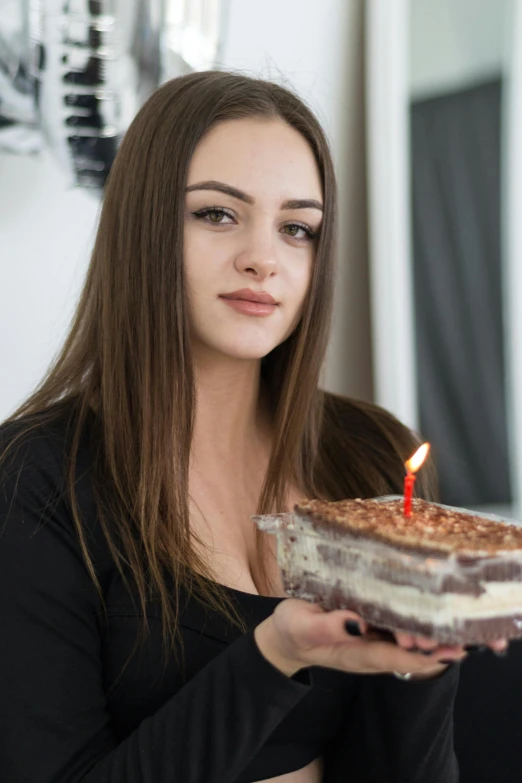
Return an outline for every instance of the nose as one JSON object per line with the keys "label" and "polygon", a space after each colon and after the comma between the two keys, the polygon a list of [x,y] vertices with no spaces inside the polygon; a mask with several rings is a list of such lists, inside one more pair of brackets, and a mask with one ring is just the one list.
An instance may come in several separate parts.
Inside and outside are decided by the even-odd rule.
{"label": "nose", "polygon": [[245,244],[236,257],[235,262],[236,269],[243,274],[246,274],[260,282],[269,278],[277,274],[278,264],[274,247],[269,231],[265,228],[250,232],[245,239]]}

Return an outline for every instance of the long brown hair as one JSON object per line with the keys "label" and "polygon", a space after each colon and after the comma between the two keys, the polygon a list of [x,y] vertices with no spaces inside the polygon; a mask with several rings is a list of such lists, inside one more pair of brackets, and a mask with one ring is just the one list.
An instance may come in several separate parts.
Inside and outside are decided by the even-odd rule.
{"label": "long brown hair", "polygon": [[[262,360],[262,375],[269,393],[276,437],[257,509],[258,514],[283,508],[288,482],[295,481],[307,497],[334,499],[353,496],[367,497],[399,490],[404,461],[413,451],[417,438],[391,416],[371,404],[351,401],[321,392],[319,385],[331,322],[336,226],[336,183],[328,142],[313,112],[290,90],[270,82],[235,73],[211,71],[182,76],[163,85],[143,106],[125,135],[107,182],[96,241],[81,297],[64,346],[38,387],[7,421],[24,419],[24,432],[68,414],[71,437],[67,460],[68,493],[83,556],[102,599],[102,593],[86,542],[74,489],[78,445],[88,417],[94,415],[97,446],[93,460],[92,479],[101,525],[116,564],[129,589],[137,592],[144,619],[148,600],[153,597],[161,604],[166,659],[177,648],[180,587],[246,630],[230,594],[213,581],[208,567],[195,550],[189,523],[188,470],[195,410],[195,384],[191,357],[183,267],[184,194],[188,167],[196,145],[207,131],[221,121],[249,117],[281,119],[301,133],[312,149],[322,178],[324,214],[310,285],[301,320],[293,334]],[[272,590],[264,564],[264,535],[257,530],[260,575],[264,591]],[[424,469],[420,489],[429,480],[429,470]]]}

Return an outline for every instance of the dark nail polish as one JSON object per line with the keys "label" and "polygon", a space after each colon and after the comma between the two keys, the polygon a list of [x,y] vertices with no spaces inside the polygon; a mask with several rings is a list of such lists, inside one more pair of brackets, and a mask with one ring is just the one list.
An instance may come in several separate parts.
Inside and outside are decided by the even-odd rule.
{"label": "dark nail polish", "polygon": [[471,654],[485,651],[487,648],[483,645],[473,644],[469,644],[464,646],[465,651]]}
{"label": "dark nail polish", "polygon": [[354,636],[362,636],[362,632],[360,626],[358,622],[351,620],[345,621],[345,629],[348,634]]}
{"label": "dark nail polish", "polygon": [[420,649],[419,651],[421,655],[427,656],[431,655],[434,651],[432,650],[428,650]]}
{"label": "dark nail polish", "polygon": [[458,662],[453,659],[440,659],[439,662],[440,663],[450,666]]}

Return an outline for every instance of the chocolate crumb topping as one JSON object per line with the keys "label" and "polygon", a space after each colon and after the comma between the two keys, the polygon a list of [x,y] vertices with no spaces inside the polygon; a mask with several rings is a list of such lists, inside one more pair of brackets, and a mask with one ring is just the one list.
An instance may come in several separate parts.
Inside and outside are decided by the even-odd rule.
{"label": "chocolate crumb topping", "polygon": [[495,522],[468,511],[455,511],[417,498],[412,500],[412,513],[410,518],[404,517],[402,500],[380,501],[373,499],[357,499],[332,502],[313,500],[296,504],[294,509],[297,514],[309,518],[315,529],[328,528],[341,532],[348,531],[353,535],[417,551],[427,549],[447,554],[452,553],[461,556],[481,554],[491,556],[503,553],[519,551],[522,556],[522,528],[506,522]]}

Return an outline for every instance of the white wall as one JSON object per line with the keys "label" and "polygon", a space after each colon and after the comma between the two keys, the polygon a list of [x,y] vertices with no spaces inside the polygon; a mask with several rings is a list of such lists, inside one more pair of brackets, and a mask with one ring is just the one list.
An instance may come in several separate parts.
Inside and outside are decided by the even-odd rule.
{"label": "white wall", "polygon": [[[232,0],[221,65],[278,80],[281,76],[303,96],[318,113],[332,141],[339,178],[341,223],[340,254],[343,262],[337,287],[337,315],[327,374],[328,388],[367,398],[371,397],[371,373],[365,236],[366,232],[363,144],[362,0],[266,0],[262,4],[252,0]],[[48,152],[38,159],[0,155],[0,365],[2,369],[0,388],[0,420],[7,416],[35,386],[60,344],[78,296],[94,237],[98,204],[88,192],[67,188],[65,177]]]}
{"label": "white wall", "polygon": [[93,241],[98,202],[86,191],[68,188],[63,174],[49,154],[39,157],[0,155],[0,420],[6,417],[38,382],[62,341],[78,295]]}
{"label": "white wall", "polygon": [[369,224],[374,384],[375,401],[412,429],[418,430],[416,362],[413,320],[413,289],[410,244],[409,130],[408,115],[409,98],[407,65],[408,0],[394,0],[390,3],[379,0],[367,0],[366,39],[368,152]]}
{"label": "white wall", "polygon": [[506,15],[513,0],[410,0],[410,27],[409,68],[411,93],[418,98],[447,90],[457,89],[470,83],[496,75],[503,70],[507,54],[506,41]]}
{"label": "white wall", "polygon": [[508,435],[511,452],[511,477],[514,496],[514,516],[522,521],[522,310],[520,303],[522,296],[522,266],[520,262],[522,251],[522,224],[520,218],[522,207],[522,148],[521,139],[522,117],[522,5],[520,0],[512,0],[508,16],[509,28],[507,51],[506,88],[503,98],[503,113],[504,137],[502,166],[503,194],[502,232],[504,260],[503,286],[504,290],[504,314],[508,413],[509,417]]}

